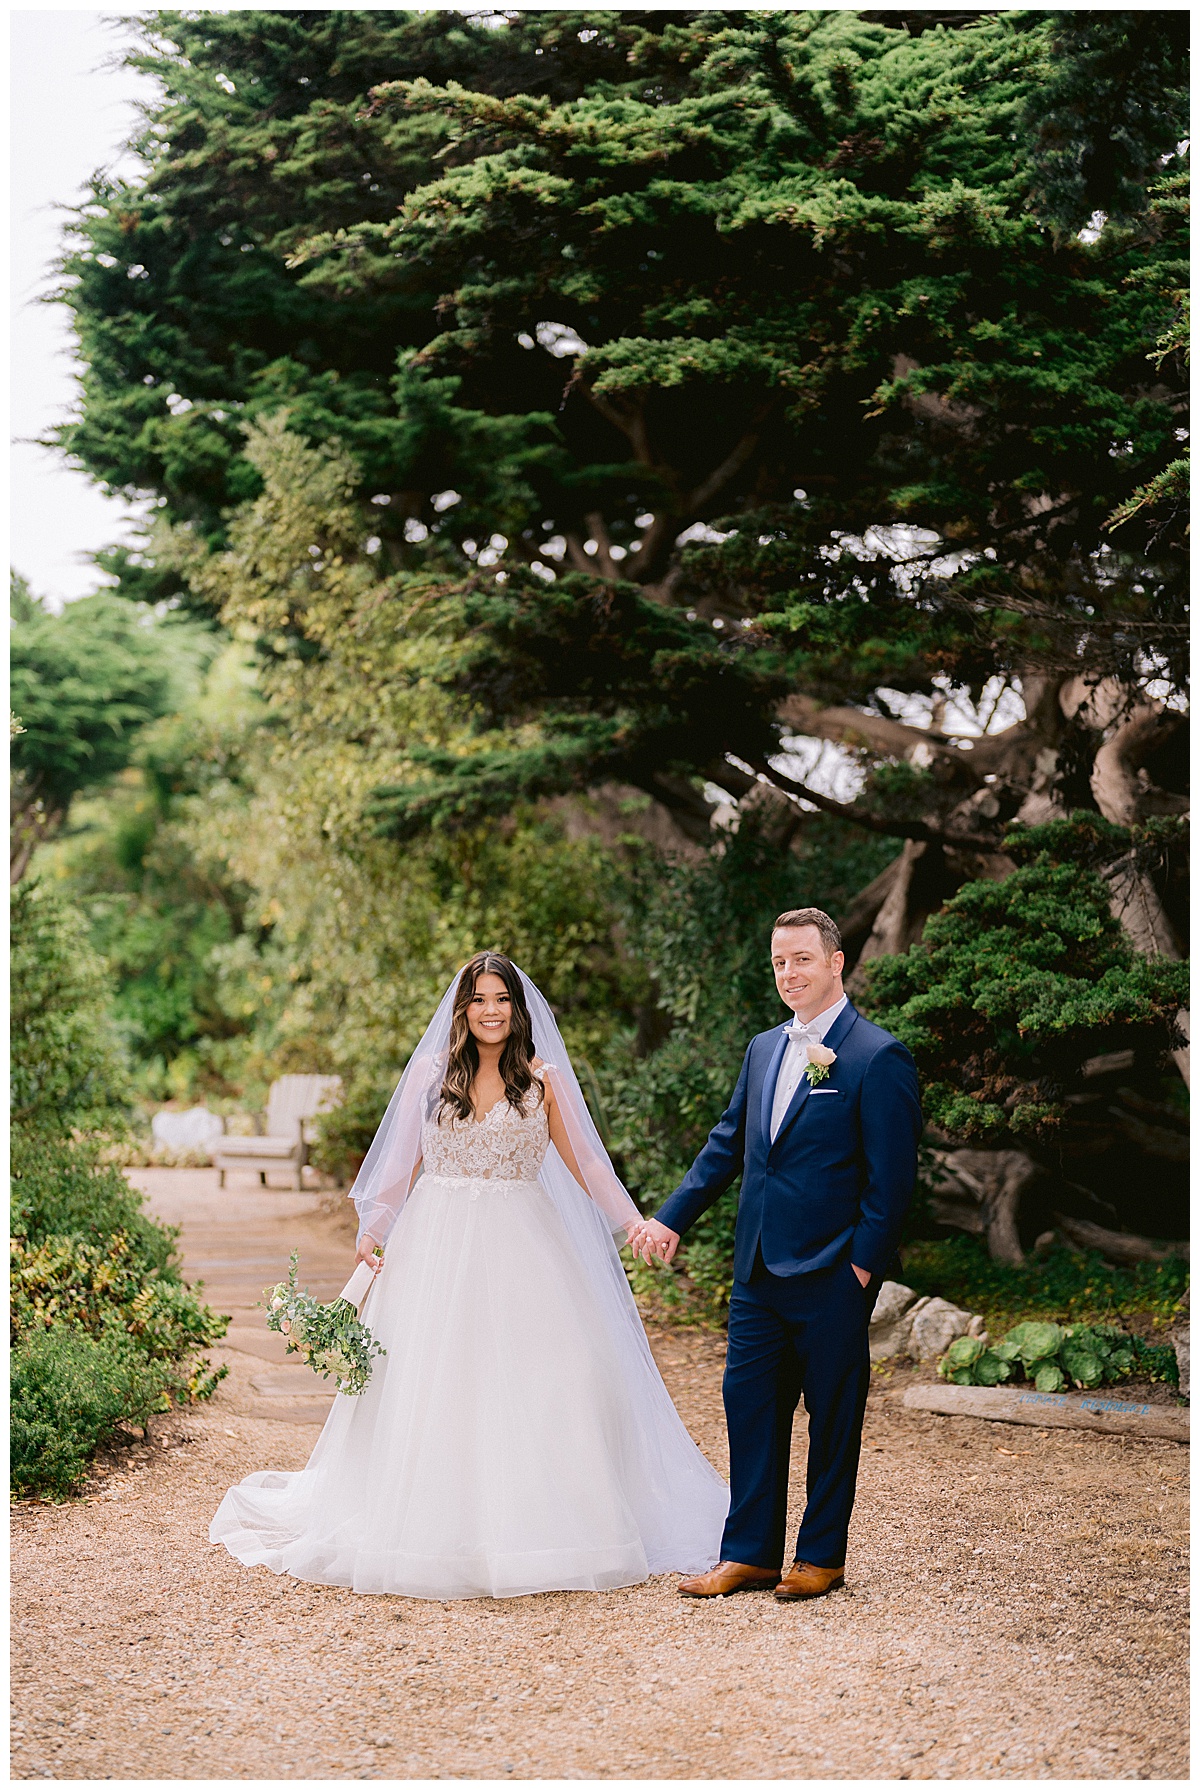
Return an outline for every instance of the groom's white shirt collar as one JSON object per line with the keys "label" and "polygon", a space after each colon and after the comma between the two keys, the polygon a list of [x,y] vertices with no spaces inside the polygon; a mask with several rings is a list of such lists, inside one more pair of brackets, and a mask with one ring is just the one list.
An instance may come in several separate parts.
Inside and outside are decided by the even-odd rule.
{"label": "groom's white shirt collar", "polygon": [[[806,1060],[800,1048],[788,1048],[780,1064],[772,1105],[770,1128],[770,1136],[772,1143],[778,1133],[804,1071]],[[803,1024],[805,1037],[821,1043],[848,1002],[848,998],[844,993],[836,1002],[809,1022],[801,1022],[795,1017],[784,1030],[789,1039],[795,1036],[795,1029]]]}
{"label": "groom's white shirt collar", "polygon": [[822,1042],[848,1001],[848,996],[844,993],[835,1003],[816,1016],[811,1022],[801,1022],[796,1015],[785,1029],[790,1036],[802,1026],[806,1036],[818,1042]]}

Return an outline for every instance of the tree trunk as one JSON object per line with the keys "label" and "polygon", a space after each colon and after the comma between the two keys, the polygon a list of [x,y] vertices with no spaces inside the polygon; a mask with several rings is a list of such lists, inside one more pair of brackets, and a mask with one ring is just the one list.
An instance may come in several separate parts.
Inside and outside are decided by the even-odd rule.
{"label": "tree trunk", "polygon": [[1087,1221],[1055,1213],[1055,1222],[1066,1240],[1082,1249],[1097,1250],[1116,1263],[1129,1264],[1143,1262],[1160,1263],[1174,1256],[1190,1259],[1190,1250],[1187,1241],[1157,1243],[1147,1238],[1129,1233],[1115,1232]]}
{"label": "tree trunk", "polygon": [[1024,1266],[1025,1258],[1019,1235],[1019,1217],[1023,1198],[1032,1185],[1045,1177],[1045,1171],[1024,1152],[959,1149],[934,1152],[939,1177],[934,1189],[934,1215],[941,1221],[985,1236],[991,1258],[1014,1267]]}
{"label": "tree trunk", "polygon": [[34,852],[38,846],[59,831],[66,818],[65,810],[48,809],[40,797],[31,797],[27,789],[22,791],[15,782],[10,803],[10,885],[16,885],[27,872]]}

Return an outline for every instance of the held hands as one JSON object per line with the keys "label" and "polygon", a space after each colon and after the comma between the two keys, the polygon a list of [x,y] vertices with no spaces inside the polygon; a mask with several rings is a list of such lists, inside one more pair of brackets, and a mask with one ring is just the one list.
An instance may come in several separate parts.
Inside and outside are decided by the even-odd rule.
{"label": "held hands", "polygon": [[630,1227],[628,1241],[634,1258],[641,1256],[648,1265],[655,1259],[659,1259],[666,1265],[672,1261],[680,1241],[680,1235],[652,1218]]}
{"label": "held hands", "polygon": [[[635,1259],[641,1256],[649,1266],[656,1258],[668,1266],[673,1259],[680,1241],[680,1235],[653,1218],[631,1226],[627,1234],[627,1241]],[[852,1269],[861,1286],[865,1289],[870,1282],[871,1272],[851,1263]]]}

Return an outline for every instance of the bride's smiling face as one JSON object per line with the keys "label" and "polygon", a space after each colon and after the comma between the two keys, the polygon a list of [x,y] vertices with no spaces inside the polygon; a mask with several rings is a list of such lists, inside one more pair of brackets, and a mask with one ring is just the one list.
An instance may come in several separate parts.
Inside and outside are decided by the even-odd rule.
{"label": "bride's smiling face", "polygon": [[466,1010],[468,1028],[478,1042],[496,1045],[503,1043],[511,1031],[512,1009],[511,997],[502,978],[494,973],[484,973],[479,976]]}

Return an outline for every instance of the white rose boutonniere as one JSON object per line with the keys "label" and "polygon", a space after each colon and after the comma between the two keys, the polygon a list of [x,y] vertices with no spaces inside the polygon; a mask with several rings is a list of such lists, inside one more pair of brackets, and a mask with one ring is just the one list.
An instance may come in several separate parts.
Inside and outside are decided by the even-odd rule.
{"label": "white rose boutonniere", "polygon": [[815,1086],[828,1077],[829,1069],[836,1061],[836,1053],[831,1049],[821,1044],[806,1044],[807,1064],[804,1073],[811,1086]]}

